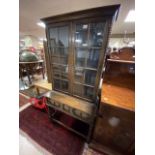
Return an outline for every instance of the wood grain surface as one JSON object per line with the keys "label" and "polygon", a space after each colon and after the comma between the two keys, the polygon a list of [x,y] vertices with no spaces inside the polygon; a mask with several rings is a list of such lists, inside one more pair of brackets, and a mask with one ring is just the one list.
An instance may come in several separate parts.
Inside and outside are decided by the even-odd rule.
{"label": "wood grain surface", "polygon": [[71,107],[79,110],[89,114],[93,114],[95,110],[95,105],[94,105],[91,103],[78,99],[74,97],[72,97],[68,95],[63,94],[55,91],[52,91],[45,94],[45,96],[49,98],[52,98],[53,101],[59,102],[63,104],[67,105]]}

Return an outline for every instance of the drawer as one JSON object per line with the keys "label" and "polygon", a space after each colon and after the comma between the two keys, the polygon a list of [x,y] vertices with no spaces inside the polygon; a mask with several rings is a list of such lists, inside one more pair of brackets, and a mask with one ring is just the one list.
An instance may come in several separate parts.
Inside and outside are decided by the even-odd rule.
{"label": "drawer", "polygon": [[54,102],[54,106],[61,109],[62,105],[61,103],[53,101]]}
{"label": "drawer", "polygon": [[53,100],[48,98],[47,101],[48,103],[47,104],[52,106],[54,108],[62,111],[63,112],[64,112],[80,120],[84,120],[83,121],[88,123],[92,122],[92,116],[84,112],[77,109],[72,108],[69,106],[68,105],[57,102],[56,102]]}
{"label": "drawer", "polygon": [[62,104],[58,102],[55,102],[54,100],[47,98],[47,104],[59,109],[62,109]]}
{"label": "drawer", "polygon": [[71,112],[71,108],[67,105],[63,104],[63,109],[65,112],[70,113]]}

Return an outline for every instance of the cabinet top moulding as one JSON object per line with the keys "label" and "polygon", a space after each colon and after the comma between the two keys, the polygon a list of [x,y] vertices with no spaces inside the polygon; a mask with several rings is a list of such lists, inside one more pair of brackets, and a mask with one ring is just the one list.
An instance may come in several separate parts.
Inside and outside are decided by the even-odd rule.
{"label": "cabinet top moulding", "polygon": [[86,18],[91,18],[95,16],[102,17],[106,17],[113,16],[113,14],[115,14],[115,18],[113,19],[116,19],[118,15],[119,7],[120,9],[120,4],[115,5],[107,6],[106,6],[94,8],[92,8],[85,10],[73,12],[63,14],[59,15],[55,15],[50,17],[42,18],[41,21],[46,22],[44,23],[49,24],[58,22],[62,21],[60,22],[75,20],[84,18],[88,17]]}

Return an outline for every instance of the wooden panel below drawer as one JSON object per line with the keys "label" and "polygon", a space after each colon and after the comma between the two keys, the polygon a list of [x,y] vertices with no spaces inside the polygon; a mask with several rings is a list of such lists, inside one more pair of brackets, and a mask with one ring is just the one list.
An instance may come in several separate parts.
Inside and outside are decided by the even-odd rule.
{"label": "wooden panel below drawer", "polygon": [[125,152],[129,149],[130,145],[134,142],[134,133],[135,129],[134,118],[134,112],[128,111],[122,109],[118,109],[114,107],[109,106],[103,106],[101,112],[102,110],[102,117],[98,117],[96,121],[96,123],[94,131],[93,138],[96,142],[100,144],[108,147],[119,152]]}

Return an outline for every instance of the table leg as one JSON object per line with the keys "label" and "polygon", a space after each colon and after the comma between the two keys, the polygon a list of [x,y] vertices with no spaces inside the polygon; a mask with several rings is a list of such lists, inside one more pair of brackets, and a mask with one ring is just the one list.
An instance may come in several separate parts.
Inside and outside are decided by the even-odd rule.
{"label": "table leg", "polygon": [[38,87],[36,87],[37,93],[37,95],[40,95],[40,92]]}
{"label": "table leg", "polygon": [[41,66],[41,70],[43,78],[44,79],[45,78],[44,73],[44,63],[43,62],[38,65]]}
{"label": "table leg", "polygon": [[29,72],[29,70],[26,66],[26,72],[28,77],[29,83],[30,84],[32,84]]}

